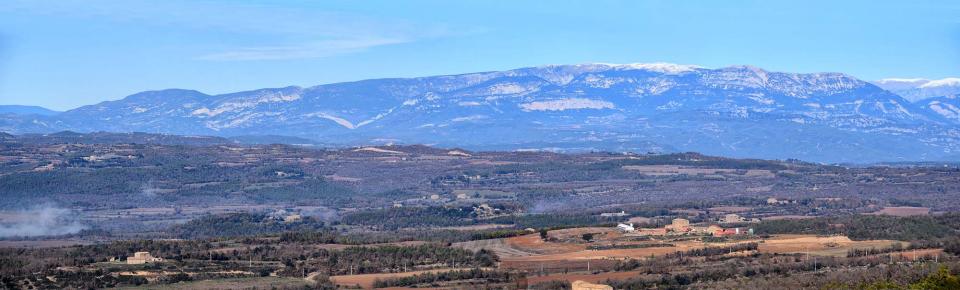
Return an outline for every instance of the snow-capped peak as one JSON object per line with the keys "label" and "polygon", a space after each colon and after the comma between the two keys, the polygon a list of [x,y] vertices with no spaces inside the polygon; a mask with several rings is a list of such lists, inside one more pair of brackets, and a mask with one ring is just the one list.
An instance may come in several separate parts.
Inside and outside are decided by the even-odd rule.
{"label": "snow-capped peak", "polygon": [[929,80],[921,78],[886,78],[875,81],[878,84],[883,84],[904,83],[925,83],[929,81]]}
{"label": "snow-capped peak", "polygon": [[676,74],[694,71],[698,69],[702,69],[705,67],[694,65],[688,65],[660,62],[653,63],[636,63],[622,64],[600,63],[593,63],[596,65],[601,65],[611,67],[615,69],[626,70],[644,70],[668,74]]}
{"label": "snow-capped peak", "polygon": [[920,78],[886,78],[872,82],[877,86],[895,93],[913,102],[934,97],[947,96],[951,96],[960,94],[960,78],[953,77],[936,80],[932,80]]}
{"label": "snow-capped peak", "polygon": [[922,88],[931,88],[949,86],[960,86],[960,78],[945,78],[938,80],[932,80],[923,84],[918,87]]}

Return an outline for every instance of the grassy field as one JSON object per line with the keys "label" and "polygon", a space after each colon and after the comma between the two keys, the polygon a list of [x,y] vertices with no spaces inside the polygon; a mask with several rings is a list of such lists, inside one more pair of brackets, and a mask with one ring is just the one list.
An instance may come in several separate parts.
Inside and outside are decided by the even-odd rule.
{"label": "grassy field", "polygon": [[301,286],[309,284],[306,280],[297,278],[265,277],[259,277],[255,278],[236,278],[198,281],[183,282],[165,285],[155,285],[119,288],[120,289],[135,290],[133,289],[145,290],[149,289],[154,290],[200,289],[221,290],[263,289],[270,289],[274,287],[293,286]]}
{"label": "grassy field", "polygon": [[396,278],[407,277],[427,273],[436,273],[457,270],[471,270],[468,268],[444,268],[442,269],[437,269],[429,270],[394,273],[363,274],[334,276],[330,277],[331,281],[340,286],[347,287],[356,286],[358,285],[365,289],[371,289],[376,280],[381,279]]}
{"label": "grassy field", "polygon": [[913,216],[930,215],[930,208],[924,207],[913,207],[903,206],[901,207],[886,207],[879,211],[871,213],[870,214],[880,215],[901,216]]}

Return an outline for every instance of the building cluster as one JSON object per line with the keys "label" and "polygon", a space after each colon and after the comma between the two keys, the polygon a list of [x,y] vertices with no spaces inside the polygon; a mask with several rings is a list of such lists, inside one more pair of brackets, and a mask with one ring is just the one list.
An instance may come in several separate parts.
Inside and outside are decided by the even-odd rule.
{"label": "building cluster", "polygon": [[474,214],[479,217],[491,217],[495,216],[500,213],[501,210],[493,207],[485,203],[484,204],[480,204],[480,205],[473,208]]}
{"label": "building cluster", "polygon": [[722,224],[739,223],[756,223],[760,222],[760,219],[756,218],[748,219],[741,216],[740,215],[731,213],[732,214],[726,214],[722,217],[718,219],[718,222]]}
{"label": "building cluster", "polygon": [[273,212],[268,215],[268,218],[278,221],[282,221],[288,223],[300,222],[303,220],[303,216],[298,212],[291,210],[281,209]]}
{"label": "building cluster", "polygon": [[133,254],[135,255],[127,258],[127,264],[141,264],[161,262],[164,260],[158,257],[154,257],[148,252],[137,252]]}
{"label": "building cluster", "polygon": [[783,205],[795,203],[797,202],[795,200],[785,199],[780,199],[773,197],[769,197],[766,201],[768,205]]}
{"label": "building cluster", "polygon": [[632,235],[641,236],[654,236],[677,235],[710,235],[718,237],[725,236],[752,234],[752,229],[736,228],[724,228],[717,225],[701,226],[694,226],[690,224],[689,220],[681,218],[677,218],[672,220],[671,224],[658,228],[635,228],[633,224],[627,224],[621,223],[617,225],[618,230]]}

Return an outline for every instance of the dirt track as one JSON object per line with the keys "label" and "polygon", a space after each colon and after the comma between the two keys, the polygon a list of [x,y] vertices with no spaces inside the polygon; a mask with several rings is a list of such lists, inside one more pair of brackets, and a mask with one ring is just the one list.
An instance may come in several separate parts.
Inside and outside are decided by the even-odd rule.
{"label": "dirt track", "polygon": [[521,257],[536,255],[536,253],[527,252],[513,247],[507,244],[505,239],[490,239],[488,240],[484,240],[465,242],[454,243],[453,246],[462,248],[473,251],[477,251],[481,249],[486,249],[492,251],[502,258]]}

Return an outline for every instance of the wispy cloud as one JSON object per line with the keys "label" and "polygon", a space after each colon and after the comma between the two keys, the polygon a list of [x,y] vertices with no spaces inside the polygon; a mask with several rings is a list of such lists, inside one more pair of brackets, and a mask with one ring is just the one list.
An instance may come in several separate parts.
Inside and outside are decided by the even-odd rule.
{"label": "wispy cloud", "polygon": [[361,52],[372,48],[418,41],[425,39],[450,36],[453,30],[441,24],[423,24],[401,19],[391,19],[331,11],[322,7],[306,6],[290,3],[276,4],[269,2],[257,4],[242,3],[238,1],[194,1],[172,0],[161,1],[141,0],[114,1],[96,0],[79,1],[75,0],[65,0],[53,2],[16,0],[0,4],[0,12],[29,13],[46,16],[65,17],[83,17],[91,20],[148,26],[158,26],[175,30],[188,30],[194,33],[213,33],[218,36],[228,35],[236,38],[218,37],[208,42],[190,45],[203,48],[197,53],[196,60],[220,61],[281,60],[319,58]]}
{"label": "wispy cloud", "polygon": [[230,61],[269,60],[278,60],[301,59],[318,58],[358,52],[375,47],[410,42],[410,39],[394,38],[378,38],[374,39],[345,39],[321,41],[300,45],[278,46],[247,47],[199,56],[199,60]]}

